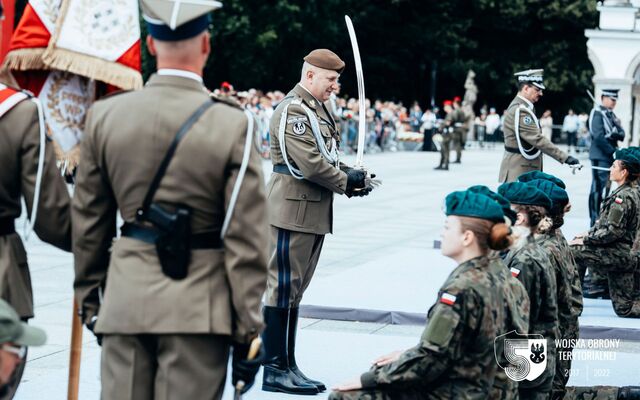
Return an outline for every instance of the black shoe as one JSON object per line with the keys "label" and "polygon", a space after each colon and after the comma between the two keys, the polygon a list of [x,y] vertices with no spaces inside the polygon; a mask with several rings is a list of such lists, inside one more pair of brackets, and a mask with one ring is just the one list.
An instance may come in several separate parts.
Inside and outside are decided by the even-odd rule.
{"label": "black shoe", "polygon": [[640,400],[640,386],[624,386],[619,389],[617,400]]}
{"label": "black shoe", "polygon": [[434,170],[442,170],[445,168],[441,165],[438,165],[440,166],[434,168]]}
{"label": "black shoe", "polygon": [[457,160],[451,163],[455,164],[461,164],[461,161],[459,160]]}
{"label": "black shoe", "polygon": [[320,393],[326,391],[326,387],[324,383],[309,378],[299,369],[295,358],[296,336],[299,312],[299,308],[292,308],[289,313],[288,336],[287,349],[289,368],[299,377],[306,382],[315,386]]}
{"label": "black shoe", "polygon": [[283,308],[264,306],[264,319],[267,326],[263,334],[263,340],[265,347],[267,360],[264,365],[262,391],[279,392],[302,395],[314,395],[318,393],[317,387],[307,382],[298,376],[289,366],[287,351],[287,343],[289,312],[289,308]]}

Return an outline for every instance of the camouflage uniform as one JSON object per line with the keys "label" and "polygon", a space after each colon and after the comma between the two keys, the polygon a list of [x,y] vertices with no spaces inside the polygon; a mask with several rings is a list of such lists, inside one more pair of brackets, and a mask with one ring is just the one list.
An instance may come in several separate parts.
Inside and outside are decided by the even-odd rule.
{"label": "camouflage uniform", "polygon": [[573,246],[572,251],[581,273],[588,268],[606,273],[608,278],[610,293],[614,310],[618,316],[640,318],[640,299],[636,293],[634,274],[637,268],[636,263],[636,257],[631,250],[638,228],[639,219],[638,210],[640,203],[640,195],[635,185],[624,184],[615,190],[608,198],[603,201],[600,218],[592,228],[584,239],[584,245]]}
{"label": "camouflage uniform", "polygon": [[[576,264],[567,242],[560,229],[550,233],[536,236],[536,240],[548,253],[556,274],[558,305],[559,333],[561,339],[578,339],[579,325],[578,318],[583,308],[581,287]],[[571,367],[571,355],[573,347],[556,349],[556,371],[553,383],[553,399],[561,399],[564,394],[564,389],[569,378]]]}
{"label": "camouflage uniform", "polygon": [[[529,332],[529,324],[530,304],[529,297],[525,288],[521,282],[515,278],[497,254],[494,262],[490,262],[490,266],[499,278],[502,286],[504,286],[505,314],[506,318],[505,325],[505,332],[515,331],[523,334]],[[497,371],[493,387],[489,397],[490,400],[511,400],[518,399],[518,383],[509,378],[503,369],[499,368]],[[509,363],[504,357],[499,364],[502,365],[508,365]],[[497,354],[504,355],[504,352],[496,350]]]}
{"label": "camouflage uniform", "polygon": [[595,386],[591,387],[568,387],[563,400],[617,400],[620,389],[619,387],[611,386]]}
{"label": "camouflage uniform", "polygon": [[529,334],[541,334],[547,341],[547,369],[543,374],[532,382],[524,381],[519,383],[520,399],[527,399],[548,398],[552,388],[553,377],[555,373],[555,340],[559,337],[558,318],[557,289],[555,271],[549,259],[549,254],[530,236],[522,246],[509,252],[504,262],[511,272],[526,288],[530,301]]}
{"label": "camouflage uniform", "polygon": [[462,108],[459,107],[454,109],[452,113],[452,125],[454,128],[452,135],[452,141],[453,149],[456,153],[456,163],[461,162],[461,156],[466,140],[465,136],[466,132],[466,125],[464,124],[466,117]]}
{"label": "camouflage uniform", "polygon": [[360,377],[364,390],[332,393],[328,399],[377,399],[486,399],[492,386],[498,366],[494,356],[494,339],[504,332],[505,323],[503,290],[496,290],[500,285],[500,279],[489,264],[498,260],[483,256],[462,263],[453,271],[440,290],[438,302],[429,310],[428,321],[419,343],[402,354],[397,361],[381,367],[374,367]]}

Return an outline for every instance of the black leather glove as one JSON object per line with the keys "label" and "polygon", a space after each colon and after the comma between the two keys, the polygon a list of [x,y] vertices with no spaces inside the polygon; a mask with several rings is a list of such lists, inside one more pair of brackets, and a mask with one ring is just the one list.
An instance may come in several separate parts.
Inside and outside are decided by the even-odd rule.
{"label": "black leather glove", "polygon": [[255,377],[259,369],[265,358],[265,350],[263,345],[261,344],[260,349],[255,358],[251,360],[247,360],[250,345],[244,344],[234,343],[233,346],[232,371],[232,383],[234,388],[239,381],[243,381],[245,385],[241,391],[244,394],[251,388],[254,383]]}
{"label": "black leather glove", "polygon": [[580,164],[579,160],[576,158],[572,156],[568,156],[568,157],[565,162],[566,164],[571,165],[576,165]]}
{"label": "black leather glove", "polygon": [[91,322],[86,323],[86,327],[93,333],[97,340],[98,345],[100,346],[102,345],[102,341],[103,335],[95,332],[95,326],[97,322],[97,316],[93,316],[90,321]]}
{"label": "black leather glove", "polygon": [[347,177],[347,181],[346,192],[349,193],[353,192],[353,190],[357,188],[360,189],[365,187],[365,181],[366,173],[364,170],[354,169],[350,169],[346,171]]}

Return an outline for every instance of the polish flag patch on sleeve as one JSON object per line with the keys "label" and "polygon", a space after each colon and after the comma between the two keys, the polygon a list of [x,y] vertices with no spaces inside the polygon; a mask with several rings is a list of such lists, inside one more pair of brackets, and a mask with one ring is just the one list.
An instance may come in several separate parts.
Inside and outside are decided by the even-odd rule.
{"label": "polish flag patch on sleeve", "polygon": [[452,305],[454,304],[456,300],[456,296],[448,293],[444,293],[441,295],[440,302],[448,305]]}
{"label": "polish flag patch on sleeve", "polygon": [[519,275],[521,271],[521,270],[511,266],[510,271],[512,275],[512,276],[517,278]]}
{"label": "polish flag patch on sleeve", "polygon": [[621,204],[623,203],[623,199],[619,197],[616,197],[614,201],[616,202],[614,203]]}

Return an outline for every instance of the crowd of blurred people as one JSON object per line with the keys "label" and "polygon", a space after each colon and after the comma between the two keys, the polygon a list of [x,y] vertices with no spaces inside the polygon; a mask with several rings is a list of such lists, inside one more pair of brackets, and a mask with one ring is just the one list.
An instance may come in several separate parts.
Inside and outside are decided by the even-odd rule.
{"label": "crowd of blurred people", "polygon": [[[365,152],[370,153],[399,150],[399,142],[423,142],[419,148],[425,151],[437,151],[437,145],[432,139],[444,124],[444,111],[437,106],[422,108],[417,101],[408,108],[401,102],[376,100],[372,103],[370,99],[366,99],[366,139]],[[261,142],[263,156],[268,157],[269,151],[269,124],[275,108],[285,98],[286,94],[278,90],[265,92],[254,88],[244,91],[236,91],[232,85],[224,81],[220,88],[212,92],[215,96],[232,98],[243,107],[248,109],[256,115]],[[590,139],[587,123],[588,117],[586,113],[577,114],[571,109],[564,118],[562,124],[555,124],[551,110],[546,110],[542,115],[539,122],[544,136],[555,143],[566,143],[569,152],[581,152],[588,151]],[[359,107],[358,99],[343,97],[338,90],[329,101],[330,110],[336,122],[340,125],[341,139],[341,150],[346,154],[355,153],[358,139]],[[502,128],[505,110],[499,114],[496,108],[483,105],[474,119],[468,134],[467,142],[476,142],[481,147],[493,147],[503,140]]]}

